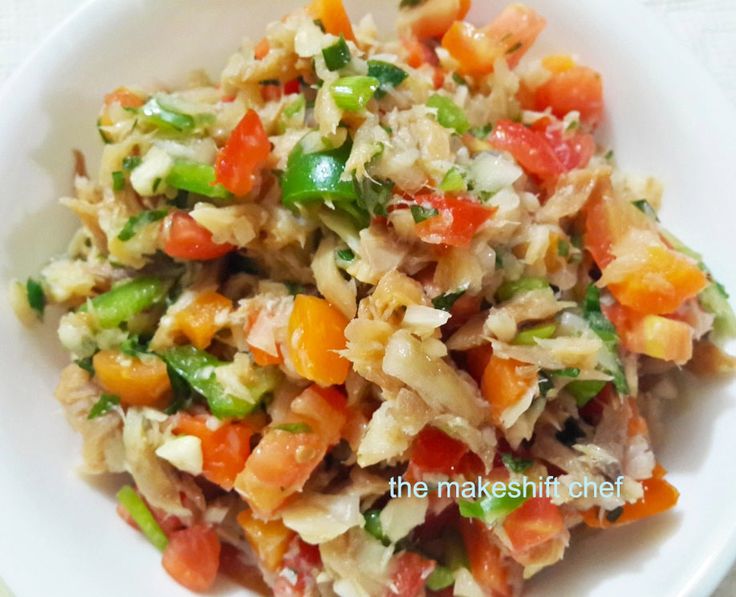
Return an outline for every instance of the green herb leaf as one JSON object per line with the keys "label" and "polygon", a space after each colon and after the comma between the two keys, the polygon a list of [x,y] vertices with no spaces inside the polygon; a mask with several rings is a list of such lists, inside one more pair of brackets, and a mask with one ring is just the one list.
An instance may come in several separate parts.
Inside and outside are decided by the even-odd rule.
{"label": "green herb leaf", "polygon": [[438,296],[432,299],[432,304],[434,308],[446,311],[450,311],[458,299],[465,294],[466,290],[464,289],[460,289],[453,292]]}
{"label": "green herb leaf", "polygon": [[76,365],[87,372],[90,376],[94,376],[95,372],[92,359],[92,356],[86,356],[88,357],[81,358],[74,361]]}
{"label": "green herb leaf", "polygon": [[190,115],[182,113],[164,106],[159,98],[151,97],[141,109],[141,111],[147,122],[159,128],[166,129],[172,129],[175,131],[185,133],[192,131],[195,127],[195,119]]}
{"label": "green herb leaf", "polygon": [[452,75],[452,79],[457,85],[461,85],[468,86],[468,83],[466,79],[458,73],[453,71]]}
{"label": "green herb leaf", "polygon": [[409,76],[407,72],[395,65],[387,62],[375,60],[368,60],[368,76],[373,77],[379,81],[379,87],[375,94],[376,97],[380,99],[390,90],[396,88]]}
{"label": "green herb leaf", "polygon": [[112,187],[114,191],[122,191],[125,187],[125,174],[121,171],[115,171],[111,173],[112,181]]}
{"label": "green herb leaf", "polygon": [[353,251],[349,248],[343,249],[337,249],[336,254],[338,260],[344,263],[350,263],[355,259],[355,255]]}
{"label": "green herb leaf", "polygon": [[322,50],[322,53],[328,70],[333,71],[339,70],[351,62],[351,55],[350,50],[342,34],[341,33],[339,40],[334,44]]}
{"label": "green herb leaf", "polygon": [[470,127],[467,117],[463,110],[450,98],[437,94],[433,94],[427,102],[427,106],[437,110],[437,120],[439,124],[446,128],[452,129],[458,133],[462,134],[468,131]]}
{"label": "green herb leaf", "polygon": [[410,210],[415,223],[420,223],[428,219],[439,215],[438,210],[434,208],[430,208],[415,204],[410,207]]}
{"label": "green herb leaf", "polygon": [[655,221],[659,221],[657,213],[649,202],[645,199],[640,199],[632,202],[635,207],[636,207],[646,215]]}
{"label": "green herb leaf", "polygon": [[517,457],[510,453],[504,453],[500,455],[504,465],[509,471],[517,473],[523,473],[533,464],[533,460]]}
{"label": "green herb leaf", "polygon": [[45,310],[46,302],[46,296],[41,284],[33,278],[28,278],[26,285],[26,292],[28,303],[32,309],[36,311],[39,317],[42,318]]}
{"label": "green herb leaf", "polygon": [[103,393],[96,403],[93,405],[88,414],[87,419],[90,420],[97,418],[109,412],[114,409],[114,407],[120,404],[120,397],[110,394]]}
{"label": "green herb leaf", "polygon": [[128,156],[123,159],[122,164],[123,170],[129,172],[133,170],[141,164],[142,160],[141,156],[134,155],[132,156]]}
{"label": "green herb leaf", "polygon": [[354,177],[354,183],[359,200],[363,207],[370,216],[387,216],[387,205],[391,198],[393,193],[393,183],[389,181],[374,181],[366,177],[359,183]]}
{"label": "green herb leaf", "polygon": [[121,343],[119,347],[120,351],[129,356],[134,357],[138,357],[139,355],[148,353],[148,346],[140,342],[138,335],[131,335]]}
{"label": "green herb leaf", "polygon": [[308,424],[304,423],[285,423],[274,426],[273,429],[279,430],[295,434],[306,433],[312,432],[312,428]]}
{"label": "green herb leaf", "polygon": [[180,375],[167,363],[167,373],[172,387],[173,399],[164,412],[168,415],[172,415],[188,407],[193,398],[192,391],[186,380]]}
{"label": "green herb leaf", "polygon": [[135,215],[128,219],[128,220],[118,235],[117,238],[122,241],[126,241],[131,240],[140,229],[147,225],[160,220],[164,218],[169,213],[165,210],[148,210]]}

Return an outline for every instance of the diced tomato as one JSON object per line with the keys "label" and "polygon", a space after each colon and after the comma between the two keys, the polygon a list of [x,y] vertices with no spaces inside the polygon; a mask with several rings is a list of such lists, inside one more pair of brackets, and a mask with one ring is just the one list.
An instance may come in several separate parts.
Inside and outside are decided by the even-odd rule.
{"label": "diced tomato", "polygon": [[608,528],[612,526],[619,526],[640,520],[666,511],[674,507],[679,499],[679,491],[663,478],[665,471],[661,467],[657,466],[651,478],[642,482],[644,497],[632,504],[626,504],[622,507],[623,513],[613,522],[609,521],[604,515],[601,520],[598,508],[592,508],[582,513],[584,522],[589,526],[595,528]]}
{"label": "diced tomato", "polygon": [[469,449],[465,444],[449,436],[442,431],[434,427],[429,426],[424,428],[412,443],[410,462],[409,466],[415,477],[419,478],[426,473],[439,473],[449,475],[455,472],[456,467]]}
{"label": "diced tomato", "polygon": [[171,257],[183,260],[203,261],[217,259],[235,250],[233,245],[225,243],[219,244],[214,242],[211,233],[205,228],[196,222],[189,214],[182,212],[174,212],[168,216],[164,228],[164,252]]}
{"label": "diced tomato", "polygon": [[558,506],[554,505],[549,498],[538,497],[529,499],[520,507],[509,514],[504,520],[503,527],[510,541],[514,551],[522,552],[538,546],[555,537],[565,529],[565,525],[563,517]]}
{"label": "diced tomato", "polygon": [[295,536],[294,532],[289,529],[279,520],[264,521],[255,517],[251,510],[244,510],[238,514],[237,521],[244,531],[246,539],[262,564],[269,570],[275,572],[281,567],[284,556],[292,540]]}
{"label": "diced tomato", "polygon": [[[553,73],[551,77],[534,92],[534,106],[536,110],[542,111],[550,107],[553,114],[561,118],[571,111],[579,111],[582,121],[592,127],[596,126],[602,118],[604,106],[602,78],[598,72],[583,66],[573,66],[565,69],[563,65],[563,70]],[[560,68],[559,64],[554,67]]]}
{"label": "diced tomato", "polygon": [[466,353],[466,369],[480,386],[484,372],[489,362],[493,351],[491,343],[470,349]]}
{"label": "diced tomato", "polygon": [[383,597],[397,596],[402,597],[419,597],[425,595],[425,582],[436,566],[436,562],[425,558],[415,552],[403,552],[393,557],[390,566],[389,573],[390,579],[388,587]]}
{"label": "diced tomato", "polygon": [[277,509],[290,495],[301,490],[304,484],[323,458],[328,448],[339,441],[340,433],[346,421],[346,400],[340,391],[334,388],[327,389],[311,386],[292,401],[290,423],[307,425],[303,430],[290,430],[274,428],[267,431],[248,460],[243,471],[236,481],[237,488],[257,514],[267,516]]}
{"label": "diced tomato", "polygon": [[284,94],[288,95],[299,94],[301,86],[300,81],[298,78],[286,82],[284,85]]}
{"label": "diced tomato", "polygon": [[289,348],[291,359],[297,372],[303,377],[324,386],[337,385],[344,383],[350,368],[350,362],[336,352],[345,349],[346,343],[344,331],[348,323],[347,318],[327,301],[321,298],[301,294],[296,297],[288,326]]}
{"label": "diced tomato", "polygon": [[[260,85],[260,95],[264,102],[275,102],[280,100],[282,96],[282,89],[280,85],[281,84],[268,82]],[[247,193],[241,193],[246,195]]]}
{"label": "diced tomato", "polygon": [[214,530],[206,525],[199,524],[176,532],[170,536],[168,544],[164,552],[162,562],[165,569],[178,583],[191,590],[197,592],[205,591],[211,587],[217,575],[221,547],[219,538]]}
{"label": "diced tomato", "polygon": [[506,359],[492,355],[483,373],[481,385],[482,396],[490,403],[492,421],[497,425],[501,425],[503,414],[507,409],[516,404],[538,384],[537,374],[533,366],[511,359]]}
{"label": "diced tomato", "polygon": [[218,153],[215,163],[216,180],[231,192],[237,196],[247,195],[253,187],[256,173],[265,166],[271,151],[271,146],[259,116],[254,110],[248,110],[231,133],[225,145]]}
{"label": "diced tomato", "polygon": [[142,106],[145,102],[145,100],[135,93],[124,87],[120,87],[114,91],[105,95],[104,102],[105,106],[109,106],[115,102],[119,103],[122,108],[137,108]]}
{"label": "diced tomato", "polygon": [[419,68],[424,64],[428,64],[434,66],[438,65],[438,59],[433,49],[424,43],[414,37],[406,37],[402,39],[402,44],[407,54],[406,60],[407,64],[413,68]]}
{"label": "diced tomato", "polygon": [[249,424],[244,422],[232,423],[224,423],[214,430],[208,427],[206,417],[195,417],[182,412],[176,426],[175,433],[195,436],[201,440],[203,461],[203,475],[209,480],[227,490],[232,489],[236,477],[243,469],[250,453],[250,439],[254,430]]}
{"label": "diced tomato", "polygon": [[206,291],[197,295],[191,303],[174,316],[176,326],[190,341],[196,348],[205,349],[210,344],[217,331],[223,327],[226,322],[225,316],[232,310],[232,302],[226,297],[214,291]]}
{"label": "diced tomato", "polygon": [[505,57],[510,67],[515,67],[523,56],[527,52],[546,25],[546,21],[533,10],[520,4],[511,4],[504,9],[489,25],[480,30],[468,23],[461,21],[454,22],[442,39],[442,45],[461,64],[461,71],[473,75],[484,75],[492,72],[497,58]]}
{"label": "diced tomato", "polygon": [[401,10],[399,17],[399,31],[407,30],[419,39],[438,38],[443,36],[454,22],[463,18],[468,12],[470,5],[470,0],[427,0],[407,10]]}
{"label": "diced tomato", "polygon": [[449,197],[441,197],[428,194],[422,194],[415,197],[416,204],[425,208],[437,210],[438,214],[416,224],[416,232],[423,241],[432,244],[441,244],[458,247],[465,247],[469,245],[478,229],[489,219],[493,216],[495,210],[484,206],[467,198]]}
{"label": "diced tomato", "polygon": [[320,21],[326,32],[336,36],[342,35],[347,40],[355,41],[353,29],[348,15],[343,4],[342,0],[313,0],[307,9],[308,13],[315,19]]}
{"label": "diced tomato", "polygon": [[95,379],[106,392],[119,397],[122,403],[127,406],[151,406],[161,402],[170,394],[171,387],[165,363],[159,358],[153,355],[145,355],[140,358],[127,355],[117,350],[101,350],[95,354],[92,360],[95,371]]}
{"label": "diced tomato", "polygon": [[284,558],[283,568],[289,570],[290,574],[279,574],[273,589],[274,597],[303,597],[316,594],[316,577],[322,567],[321,557],[318,546],[310,545],[300,539],[295,538]]}
{"label": "diced tomato", "polygon": [[682,365],[690,360],[693,350],[693,328],[684,322],[656,315],[644,315],[618,304],[605,308],[605,313],[615,326],[623,344],[629,351]]}
{"label": "diced tomato", "polygon": [[233,545],[226,543],[222,543],[220,557],[219,573],[224,575],[230,580],[240,586],[258,595],[268,595],[270,590],[264,581],[262,573],[256,565],[252,562],[252,558],[249,553]]}
{"label": "diced tomato", "polygon": [[548,127],[544,134],[565,171],[569,171],[578,168],[584,168],[588,163],[595,153],[596,147],[596,143],[592,135],[583,133],[564,134],[559,128]]}
{"label": "diced tomato", "polygon": [[497,597],[510,597],[513,593],[509,582],[508,573],[500,549],[494,540],[492,530],[477,519],[462,519],[460,527],[471,571],[475,580],[487,594]]}
{"label": "diced tomato", "polygon": [[584,208],[585,226],[584,243],[585,247],[591,254],[599,268],[603,269],[614,259],[610,248],[621,240],[631,228],[646,230],[653,229],[651,220],[631,203],[614,196],[609,184],[598,186]]}

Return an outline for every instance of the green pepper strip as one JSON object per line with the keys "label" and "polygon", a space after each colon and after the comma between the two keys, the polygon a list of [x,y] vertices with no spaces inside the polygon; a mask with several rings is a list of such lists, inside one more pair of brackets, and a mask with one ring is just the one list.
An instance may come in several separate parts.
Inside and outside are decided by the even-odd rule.
{"label": "green pepper strip", "polygon": [[261,376],[257,383],[248,388],[251,394],[250,401],[233,396],[227,392],[217,379],[214,369],[226,364],[209,353],[199,350],[192,346],[180,346],[168,350],[161,355],[168,365],[188,383],[192,388],[206,399],[212,414],[219,418],[238,418],[243,417],[250,413],[256,406],[265,393],[273,389],[275,380],[272,374],[265,369],[259,369]]}
{"label": "green pepper strip", "polygon": [[190,115],[181,113],[163,106],[155,97],[151,97],[141,109],[141,111],[146,121],[158,128],[165,129],[172,129],[176,131],[185,133],[189,132],[195,128],[195,119]]}
{"label": "green pepper strip", "polygon": [[408,77],[408,73],[399,67],[387,62],[376,60],[368,60],[368,76],[373,77],[378,80],[380,85],[374,94],[379,99],[384,96],[389,90],[397,87]]}
{"label": "green pepper strip", "polygon": [[547,339],[553,336],[557,329],[555,324],[546,324],[527,329],[522,331],[517,334],[512,343],[516,345],[531,346],[536,345],[536,339]]}
{"label": "green pepper strip", "polygon": [[364,76],[350,76],[338,79],[332,83],[330,90],[337,106],[343,110],[350,111],[359,111],[363,110],[374,95],[380,85],[380,81],[374,77]]}
{"label": "green pepper strip", "polygon": [[141,277],[115,287],[109,291],[94,298],[80,307],[80,311],[90,310],[94,315],[99,325],[103,328],[113,328],[130,319],[137,314],[160,302],[164,299],[169,288],[169,283],[158,278],[150,277]]}
{"label": "green pepper strip", "polygon": [[534,290],[549,288],[549,283],[543,278],[527,277],[516,280],[504,282],[497,291],[496,295],[499,301],[506,301],[521,293],[528,292]]}
{"label": "green pepper strip", "polygon": [[490,524],[498,519],[506,516],[518,508],[526,502],[528,497],[524,495],[513,497],[509,495],[505,495],[498,497],[490,496],[474,502],[472,501],[461,500],[459,503],[460,514],[467,518],[477,518],[483,520],[486,524]]}
{"label": "green pepper strip", "polygon": [[232,195],[225,187],[216,182],[216,174],[213,166],[205,164],[183,160],[177,160],[166,178],[166,182],[169,186],[213,198],[222,199],[229,199]]}
{"label": "green pepper strip", "polygon": [[331,150],[305,154],[301,146],[297,145],[290,155],[287,164],[287,168],[282,177],[281,183],[282,189],[282,203],[287,206],[292,206],[297,203],[305,203],[326,200],[355,202],[358,198],[355,187],[352,181],[345,181],[341,180],[347,161],[350,155],[351,147],[349,143],[345,143],[339,148]]}
{"label": "green pepper strip", "polygon": [[141,531],[155,547],[162,551],[168,546],[168,538],[156,520],[151,511],[143,500],[131,486],[126,485],[120,489],[117,494],[117,498],[121,506],[127,511],[138,526]]}
{"label": "green pepper strip", "polygon": [[566,385],[565,389],[575,398],[577,405],[581,407],[586,405],[591,400],[600,393],[606,384],[606,381],[596,380],[576,380]]}
{"label": "green pepper strip", "polygon": [[333,45],[323,49],[322,52],[325,62],[325,64],[330,71],[336,71],[346,66],[351,60],[351,53],[343,36],[341,35],[338,41]]}
{"label": "green pepper strip", "polygon": [[466,116],[462,109],[449,98],[436,94],[431,96],[427,102],[427,106],[437,110],[437,120],[439,124],[446,128],[452,129],[461,135],[470,129],[470,125]]}
{"label": "green pepper strip", "polygon": [[453,571],[444,566],[437,565],[426,581],[426,586],[432,591],[439,591],[452,585],[455,581]]}

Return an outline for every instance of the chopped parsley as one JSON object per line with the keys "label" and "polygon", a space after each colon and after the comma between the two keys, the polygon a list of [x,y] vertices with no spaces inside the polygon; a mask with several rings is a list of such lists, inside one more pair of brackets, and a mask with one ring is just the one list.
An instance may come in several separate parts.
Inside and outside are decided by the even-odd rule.
{"label": "chopped parsley", "polygon": [[91,420],[104,415],[114,409],[114,407],[120,404],[120,398],[114,395],[103,393],[96,403],[92,407],[89,412],[87,419]]}

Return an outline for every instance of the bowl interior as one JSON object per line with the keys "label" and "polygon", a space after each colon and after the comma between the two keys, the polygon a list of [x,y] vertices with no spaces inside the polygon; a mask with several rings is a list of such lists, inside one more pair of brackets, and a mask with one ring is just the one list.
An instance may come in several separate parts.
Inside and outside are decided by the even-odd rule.
{"label": "bowl interior", "polygon": [[[10,279],[35,273],[46,259],[63,250],[76,225],[73,217],[56,204],[57,197],[71,192],[72,148],[83,150],[94,173],[101,144],[94,124],[102,95],[121,84],[176,84],[191,70],[204,67],[215,79],[244,34],[257,40],[266,25],[300,3],[291,0],[278,2],[230,0],[111,0],[91,2],[50,39],[3,91],[0,115],[0,176],[4,190],[0,208],[0,239],[4,256],[0,270],[3,288]],[[107,595],[188,595],[166,576],[153,550],[115,516],[112,491],[119,479],[94,479],[82,483],[76,473],[80,444],[51,395],[65,358],[55,339],[56,314],[48,313],[46,326],[25,330],[17,323],[6,301],[0,301],[0,330],[6,343],[0,373],[5,380],[0,421],[0,509],[6,514],[0,539],[0,574],[18,595],[92,595],[104,587]],[[607,121],[601,134],[626,170],[660,177],[666,186],[663,221],[687,243],[700,250],[719,280],[736,290],[736,270],[731,262],[733,205],[728,177],[735,154],[736,122],[731,108],[712,83],[648,13],[631,1],[534,0],[527,2],[547,17],[549,25],[534,53],[570,52],[603,73],[608,106]],[[615,596],[626,591],[651,595],[703,595],[712,590],[736,552],[736,486],[725,476],[736,441],[735,382],[696,385],[670,409],[669,430],[657,453],[683,495],[676,512],[640,524],[603,533],[577,533],[564,561],[530,582],[530,594]],[[386,37],[392,32],[396,0],[348,1],[353,19],[371,10]],[[503,3],[477,0],[470,17],[478,23],[488,22]]]}

